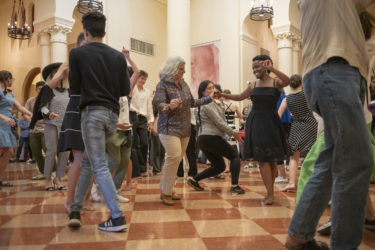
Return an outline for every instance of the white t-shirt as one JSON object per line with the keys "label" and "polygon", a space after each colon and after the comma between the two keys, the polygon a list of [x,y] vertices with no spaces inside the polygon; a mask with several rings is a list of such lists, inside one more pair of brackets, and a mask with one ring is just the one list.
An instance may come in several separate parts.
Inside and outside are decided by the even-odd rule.
{"label": "white t-shirt", "polygon": [[130,110],[136,112],[136,113],[146,117],[148,123],[152,123],[154,120],[154,118],[152,106],[152,100],[149,89],[144,88],[140,91],[137,86],[135,86],[132,93],[132,98],[130,106]]}
{"label": "white t-shirt", "polygon": [[350,65],[358,68],[361,75],[365,78],[367,77],[369,61],[365,45],[365,39],[359,18],[359,13],[365,9],[365,0],[298,0],[301,16],[302,48],[303,73],[304,75],[320,65],[324,64],[329,58],[336,56],[344,58]]}

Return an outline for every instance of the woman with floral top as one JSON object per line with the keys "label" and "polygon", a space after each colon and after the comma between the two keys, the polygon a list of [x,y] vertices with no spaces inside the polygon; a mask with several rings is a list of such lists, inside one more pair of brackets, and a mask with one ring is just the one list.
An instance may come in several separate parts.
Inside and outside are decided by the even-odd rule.
{"label": "woman with floral top", "polygon": [[160,140],[166,151],[166,156],[164,165],[162,169],[162,173],[160,185],[161,189],[161,199],[164,204],[169,205],[174,205],[173,200],[181,199],[173,193],[173,188],[179,164],[186,150],[191,130],[190,121],[191,121],[190,112],[190,108],[210,103],[212,100],[211,96],[204,97],[196,100],[192,97],[189,87],[182,77],[185,72],[185,62],[180,56],[172,56],[167,59],[159,72],[160,80],[156,88],[155,101],[159,111],[158,132]]}

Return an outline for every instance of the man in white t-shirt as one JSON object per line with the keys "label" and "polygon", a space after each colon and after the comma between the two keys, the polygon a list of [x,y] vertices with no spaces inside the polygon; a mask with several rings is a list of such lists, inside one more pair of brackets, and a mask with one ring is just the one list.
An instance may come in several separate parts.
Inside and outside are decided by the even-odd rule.
{"label": "man in white t-shirt", "polygon": [[323,117],[325,129],[325,140],[326,148],[320,154],[315,164],[314,171],[305,187],[290,224],[286,244],[287,249],[328,249],[327,244],[314,242],[314,235],[319,219],[326,208],[330,199],[333,199],[331,208],[332,224],[331,249],[357,249],[362,240],[366,199],[370,181],[370,176],[373,164],[373,156],[362,105],[365,97],[367,87],[365,78],[368,72],[368,57],[365,45],[365,37],[360,22],[359,15],[372,0],[298,0],[301,16],[303,71],[304,76],[303,81],[306,98],[312,110]]}

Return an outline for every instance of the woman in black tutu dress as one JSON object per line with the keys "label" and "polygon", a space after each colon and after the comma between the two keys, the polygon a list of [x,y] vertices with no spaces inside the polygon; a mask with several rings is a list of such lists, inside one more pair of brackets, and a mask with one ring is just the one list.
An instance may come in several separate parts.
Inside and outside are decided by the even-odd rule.
{"label": "woman in black tutu dress", "polygon": [[[267,194],[262,202],[266,205],[272,205],[274,198],[274,182],[277,172],[277,162],[286,159],[288,154],[287,141],[282,123],[278,115],[276,105],[283,88],[289,84],[289,77],[283,73],[274,68],[270,57],[266,55],[260,55],[253,58],[253,73],[259,81],[252,83],[242,94],[233,95],[219,94],[222,96],[229,99],[240,101],[250,97],[253,104],[253,108],[246,121],[245,134],[246,134],[244,152],[246,158],[251,158],[259,162],[261,175],[264,183],[267,190]],[[278,78],[273,78],[268,75],[272,71]]]}

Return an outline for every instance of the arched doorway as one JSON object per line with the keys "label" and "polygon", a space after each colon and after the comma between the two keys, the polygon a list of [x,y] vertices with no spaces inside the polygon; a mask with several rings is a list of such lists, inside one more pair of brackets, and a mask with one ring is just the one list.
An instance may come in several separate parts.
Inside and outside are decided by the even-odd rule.
{"label": "arched doorway", "polygon": [[31,97],[36,95],[36,94],[35,88],[36,82],[41,81],[41,71],[40,67],[35,67],[29,71],[24,80],[23,86],[23,90],[22,94],[23,98],[23,104]]}

